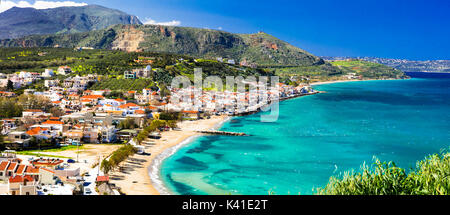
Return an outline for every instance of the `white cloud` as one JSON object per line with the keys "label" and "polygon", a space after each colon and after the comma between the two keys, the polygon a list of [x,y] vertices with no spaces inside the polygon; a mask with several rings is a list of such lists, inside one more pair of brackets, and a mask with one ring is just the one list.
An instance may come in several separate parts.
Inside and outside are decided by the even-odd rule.
{"label": "white cloud", "polygon": [[218,27],[219,30],[223,30],[223,28],[222,27]]}
{"label": "white cloud", "polygon": [[84,3],[79,3],[71,1],[33,1],[35,2],[31,3],[28,1],[12,1],[6,0],[8,1],[1,1],[0,8],[0,13],[5,11],[8,10],[13,7],[17,7],[24,8],[29,7],[37,9],[45,9],[61,7],[68,6],[85,6],[88,4]]}
{"label": "white cloud", "polygon": [[142,23],[147,24],[157,25],[172,26],[177,26],[181,25],[181,22],[177,20],[173,20],[168,22],[158,22],[150,18],[145,18],[144,22]]}

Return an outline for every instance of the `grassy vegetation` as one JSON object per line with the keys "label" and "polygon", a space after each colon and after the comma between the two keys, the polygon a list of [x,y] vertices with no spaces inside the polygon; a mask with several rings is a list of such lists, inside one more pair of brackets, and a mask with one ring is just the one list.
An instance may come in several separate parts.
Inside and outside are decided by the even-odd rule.
{"label": "grassy vegetation", "polygon": [[362,75],[366,78],[375,78],[379,79],[386,78],[401,78],[405,76],[403,72],[399,70],[381,64],[359,60],[351,60],[349,61],[337,61],[331,62],[331,64],[341,69],[345,73],[355,73],[358,75]]}
{"label": "grassy vegetation", "polygon": [[328,64],[309,66],[304,66],[282,67],[271,67],[275,70],[275,74],[282,77],[299,76],[314,77],[323,79],[340,76],[346,74],[342,70],[327,63]]}
{"label": "grassy vegetation", "polygon": [[80,149],[80,150],[84,148],[84,144],[83,146],[80,146],[76,147],[78,146],[68,145],[70,146],[65,146],[58,148],[42,150],[33,150],[23,151],[21,152],[27,153],[44,152],[44,153],[47,152],[59,152],[71,150],[75,150]]}
{"label": "grassy vegetation", "polygon": [[[80,75],[93,74],[102,75],[102,80],[91,88],[95,89],[108,88],[112,90],[140,90],[144,88],[153,86],[154,82],[167,84],[171,83],[172,78],[179,75],[185,75],[189,77],[193,80],[194,68],[202,68],[204,77],[214,75],[223,78],[227,76],[247,76],[274,75],[269,71],[262,69],[244,67],[219,62],[215,60],[211,60],[201,59],[196,62],[194,58],[184,55],[160,53],[148,52],[126,52],[100,49],[79,51],[66,48],[0,48],[0,71],[3,73],[15,73],[24,70],[30,72],[35,72],[42,73],[47,67],[56,71],[59,66],[70,66],[74,72],[71,76]],[[142,68],[147,65],[138,61],[143,58],[151,59],[151,65],[155,69],[149,78],[134,80],[124,80],[123,75],[124,71],[138,68]],[[63,75],[52,79],[64,79]],[[42,82],[35,85],[44,86]],[[37,88],[34,86],[29,86],[29,88]]]}
{"label": "grassy vegetation", "polygon": [[437,154],[432,155],[417,163],[415,168],[408,173],[405,169],[398,167],[392,162],[381,162],[377,159],[371,168],[363,164],[360,172],[356,173],[352,172],[345,172],[342,177],[332,177],[327,185],[323,188],[319,188],[316,193],[322,195],[450,195],[450,153]]}
{"label": "grassy vegetation", "polygon": [[[68,146],[64,146],[59,148],[40,150],[29,150],[15,152],[18,154],[21,155],[38,156],[45,157],[64,158],[67,159],[71,159],[73,158],[69,157],[54,155],[50,155],[45,153],[52,152],[59,152],[71,150],[77,150],[77,146],[74,146],[70,145]],[[79,149],[83,149],[85,147],[83,146],[79,146]]]}
{"label": "grassy vegetation", "polygon": [[58,158],[69,159],[73,159],[72,157],[68,157],[55,155],[51,155],[35,151],[18,151],[20,152],[15,152],[20,155],[25,155],[39,157],[37,156],[44,157],[49,157]]}
{"label": "grassy vegetation", "polygon": [[0,45],[7,47],[15,47],[22,46],[25,41],[28,46],[53,47],[56,45],[69,48],[86,46],[98,49],[110,49],[115,46],[113,43],[119,41],[122,36],[127,35],[131,32],[138,34],[142,34],[143,41],[139,43],[139,50],[162,53],[173,53],[194,56],[200,58],[207,58],[214,59],[218,57],[233,59],[239,62],[244,60],[261,65],[284,65],[309,66],[317,63],[320,59],[301,49],[293,46],[270,35],[262,32],[254,34],[236,34],[220,31],[205,29],[185,27],[146,25],[116,25],[105,29],[82,33],[78,33],[66,35],[49,35],[29,36],[21,39],[5,40],[0,40]]}

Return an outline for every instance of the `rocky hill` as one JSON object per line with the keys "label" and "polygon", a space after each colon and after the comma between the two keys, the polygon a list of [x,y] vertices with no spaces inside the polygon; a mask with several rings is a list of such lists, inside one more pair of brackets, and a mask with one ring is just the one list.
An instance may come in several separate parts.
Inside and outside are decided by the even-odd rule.
{"label": "rocky hill", "polygon": [[240,62],[246,65],[256,64],[260,66],[313,66],[327,64],[322,59],[276,38],[268,34],[261,32],[253,34],[235,34],[222,31],[195,28],[149,25],[116,25],[105,29],[81,33],[48,35],[44,36],[29,36],[17,39],[8,39],[0,41],[0,46],[7,47],[64,47],[68,48],[81,47],[92,47],[98,49],[108,49],[130,51],[143,51],[173,53],[213,59],[219,58],[228,59],[232,59],[239,63]]}
{"label": "rocky hill", "polygon": [[142,24],[137,17],[130,15],[120,11],[96,5],[86,5],[88,6],[74,7],[63,7],[48,9],[20,8],[16,7],[10,9],[0,14],[0,39],[15,38],[31,35],[58,34],[64,34],[84,32],[103,29],[116,24]]}

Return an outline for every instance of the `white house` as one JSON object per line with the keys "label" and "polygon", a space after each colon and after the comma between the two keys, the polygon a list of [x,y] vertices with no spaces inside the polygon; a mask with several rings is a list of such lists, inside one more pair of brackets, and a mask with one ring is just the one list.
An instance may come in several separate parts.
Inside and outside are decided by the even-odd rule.
{"label": "white house", "polygon": [[43,72],[41,76],[45,78],[49,78],[54,76],[55,75],[52,69],[45,69],[44,74]]}

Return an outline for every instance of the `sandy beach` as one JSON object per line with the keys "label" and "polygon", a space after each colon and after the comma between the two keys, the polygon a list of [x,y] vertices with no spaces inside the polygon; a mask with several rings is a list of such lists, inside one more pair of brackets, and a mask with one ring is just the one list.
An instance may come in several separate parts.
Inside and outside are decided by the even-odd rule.
{"label": "sandy beach", "polygon": [[[146,155],[135,154],[122,163],[118,169],[110,173],[110,182],[121,188],[121,192],[128,195],[153,195],[168,194],[166,193],[161,193],[163,186],[159,180],[157,180],[159,172],[159,165],[163,159],[171,154],[164,156],[164,154],[170,153],[170,149],[182,145],[190,140],[194,137],[200,135],[195,131],[202,130],[207,130],[215,128],[219,126],[230,117],[224,116],[214,116],[209,119],[194,121],[184,121],[179,123],[178,125],[181,130],[179,131],[174,130],[162,132],[160,140],[152,140],[152,143],[144,143]],[[149,174],[149,168],[154,173],[151,178]]]}

